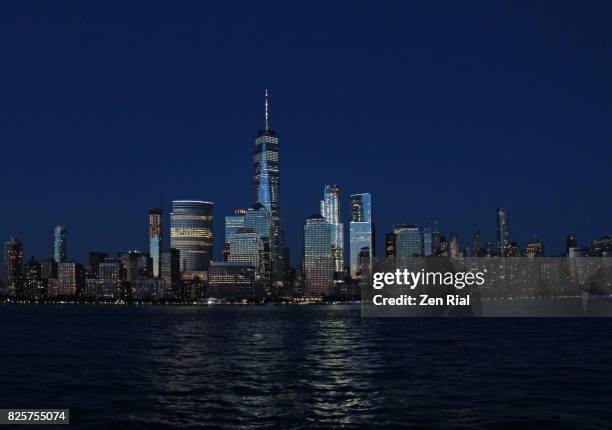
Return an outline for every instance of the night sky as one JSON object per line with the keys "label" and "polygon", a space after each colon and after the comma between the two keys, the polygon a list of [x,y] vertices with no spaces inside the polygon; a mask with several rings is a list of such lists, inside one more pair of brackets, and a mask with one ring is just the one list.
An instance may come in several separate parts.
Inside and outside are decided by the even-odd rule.
{"label": "night sky", "polygon": [[462,245],[471,245],[472,232],[481,228],[484,241],[494,240],[496,206],[508,209],[511,239],[523,245],[536,232],[545,241],[548,255],[563,252],[565,234],[575,233],[581,245],[612,230],[612,2],[568,2],[301,2],[192,2],[21,2],[0,4],[0,51],[1,239],[13,233],[24,242],[26,258],[52,255],[52,227],[60,222],[68,226],[68,257],[85,262],[88,250],[104,250],[113,254],[126,249],[147,249],[147,210],[158,203],[160,191],[167,199],[203,199],[215,203],[215,259],[220,259],[224,216],[252,204],[253,140],[263,124],[263,89],[270,88],[272,126],[280,135],[283,222],[295,265],[301,253],[303,219],[318,211],[324,183],[338,183],[342,186],[344,220],[348,225],[348,194],[371,191],[380,254],[385,234],[394,223],[418,224],[438,219],[443,234],[458,231]]}

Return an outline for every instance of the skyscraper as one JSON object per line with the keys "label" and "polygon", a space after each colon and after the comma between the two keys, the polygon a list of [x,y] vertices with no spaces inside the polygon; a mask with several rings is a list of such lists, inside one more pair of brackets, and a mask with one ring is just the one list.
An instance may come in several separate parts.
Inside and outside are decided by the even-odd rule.
{"label": "skyscraper", "polygon": [[360,270],[359,266],[360,254],[362,248],[368,248],[370,251],[370,260],[375,254],[375,236],[374,227],[372,221],[371,195],[368,193],[354,194],[350,195],[351,211],[350,234],[349,243],[350,241],[350,271],[351,277],[356,278]]}
{"label": "skyscraper", "polygon": [[394,228],[396,256],[398,258],[415,257],[419,257],[423,255],[423,240],[421,232],[415,225],[395,225]]}
{"label": "skyscraper", "polygon": [[54,230],[54,260],[58,263],[67,261],[66,233],[66,227],[63,225],[57,225]]}
{"label": "skyscraper", "polygon": [[163,228],[162,224],[163,220],[163,212],[161,208],[154,208],[149,210],[149,251],[152,262],[152,267],[153,277],[157,278],[160,274],[161,252],[163,244],[162,240],[163,234]]}
{"label": "skyscraper", "polygon": [[24,266],[24,285],[23,289],[25,298],[31,300],[35,300],[43,298],[46,296],[46,292],[47,280],[43,279],[41,275],[41,263],[33,258]]}
{"label": "skyscraper", "polygon": [[244,209],[237,209],[234,211],[234,215],[226,216],[225,219],[225,243],[230,243],[232,236],[239,228],[244,227],[244,221],[246,210]]}
{"label": "skyscraper", "polygon": [[473,256],[477,257],[481,257],[483,253],[482,249],[482,245],[481,236],[480,230],[478,230],[474,233],[473,240]]}
{"label": "skyscraper", "polygon": [[458,234],[456,233],[451,233],[450,238],[449,248],[450,250],[450,257],[455,260],[459,258],[460,256],[459,245]]}
{"label": "skyscraper", "polygon": [[185,272],[195,272],[206,271],[212,258],[213,246],[213,203],[204,201],[182,200],[172,201],[171,224],[170,234],[171,238],[171,247],[180,251],[180,271]]}
{"label": "skyscraper", "polygon": [[11,296],[21,296],[23,291],[23,246],[18,238],[11,236],[8,241],[5,242],[4,253],[4,288],[7,294]]}
{"label": "skyscraper", "polygon": [[433,233],[431,225],[426,225],[422,227],[423,243],[423,256],[429,256],[433,254]]}
{"label": "skyscraper", "polygon": [[165,297],[173,297],[176,295],[180,281],[181,261],[180,250],[173,248],[162,252],[161,255],[160,280],[162,290],[158,297],[158,298]]}
{"label": "skyscraper", "polygon": [[118,298],[122,282],[124,277],[122,273],[121,261],[117,259],[108,259],[98,265],[99,271],[99,277],[100,285],[103,285],[103,290],[105,291],[104,296]]}
{"label": "skyscraper", "polygon": [[272,222],[272,237],[270,241],[270,248],[273,276],[277,279],[282,269],[283,232],[281,226],[280,199],[280,173],[279,150],[279,139],[277,133],[271,128],[270,123],[268,91],[265,91],[265,113],[264,128],[258,132],[255,140],[254,157],[254,165],[255,169],[253,185],[255,202],[261,204],[270,211]]}
{"label": "skyscraper", "polygon": [[139,259],[143,254],[138,251],[129,251],[125,252],[120,252],[120,260],[122,268],[125,274],[125,280],[130,282],[134,282],[139,277],[140,273],[140,268]]}
{"label": "skyscraper", "polygon": [[234,215],[228,216],[225,217],[225,223],[223,257],[224,261],[228,261],[229,251],[229,244],[231,241],[233,234],[240,228],[244,227],[244,222],[246,211],[247,210],[239,208],[234,210]]}
{"label": "skyscraper", "polygon": [[252,266],[255,270],[257,281],[268,274],[263,271],[265,270],[264,255],[264,244],[260,236],[253,228],[243,227],[233,234],[229,244],[229,251],[228,262],[243,263]]}
{"label": "skyscraper", "polygon": [[497,216],[497,225],[496,230],[497,248],[498,256],[502,257],[506,255],[510,247],[509,232],[507,213],[505,209],[501,208],[497,208],[496,212]]}
{"label": "skyscraper", "polygon": [[578,247],[578,242],[576,238],[573,234],[570,234],[566,236],[566,254],[569,255],[569,251],[571,247],[572,248]]}
{"label": "skyscraper", "polygon": [[441,234],[439,229],[439,225],[437,221],[435,221],[434,224],[432,235],[432,251],[433,255],[440,255],[441,251]]}
{"label": "skyscraper", "polygon": [[327,220],[330,225],[332,237],[332,248],[334,271],[334,279],[336,283],[342,283],[344,271],[344,227],[340,220],[340,186],[335,185],[325,185],[324,190],[324,196],[321,202],[321,215]]}
{"label": "skyscraper", "polygon": [[108,254],[106,252],[96,251],[90,251],[89,254],[89,269],[88,276],[90,279],[94,279],[99,278],[99,268],[100,264],[104,262],[108,258]]}
{"label": "skyscraper", "polygon": [[85,274],[84,267],[80,264],[76,262],[62,262],[58,264],[58,288],[57,295],[64,296],[74,296],[80,293],[84,287],[85,279]]}
{"label": "skyscraper", "polygon": [[538,257],[544,257],[545,253],[544,242],[542,241],[534,233],[532,240],[526,242],[526,252],[527,256],[531,258]]}
{"label": "skyscraper", "polygon": [[331,225],[322,215],[313,215],[306,219],[304,226],[304,280],[305,294],[312,296],[320,296],[332,294],[334,277],[334,260],[332,250],[332,230]]}

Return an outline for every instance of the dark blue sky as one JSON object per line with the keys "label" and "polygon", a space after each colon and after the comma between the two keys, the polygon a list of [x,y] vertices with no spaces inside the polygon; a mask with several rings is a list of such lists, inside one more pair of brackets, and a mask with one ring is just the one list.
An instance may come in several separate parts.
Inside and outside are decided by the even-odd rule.
{"label": "dark blue sky", "polygon": [[294,259],[301,254],[303,219],[318,210],[324,183],[341,184],[345,215],[350,192],[372,192],[380,252],[384,234],[395,223],[415,223],[437,219],[444,234],[457,230],[462,244],[469,244],[473,231],[480,228],[485,240],[494,240],[496,206],[508,208],[511,239],[521,243],[537,232],[553,253],[561,252],[565,233],[575,233],[581,244],[612,231],[612,2],[302,2],[244,2],[114,2],[13,2],[0,5],[0,81],[1,209],[0,238],[16,233],[25,244],[26,255],[50,256],[53,224],[68,225],[69,256],[84,261],[88,250],[147,249],[146,213],[163,191],[167,199],[203,199],[215,202],[215,246],[218,259],[223,235],[223,216],[252,203],[253,140],[263,121],[263,90],[270,87],[272,124],[281,137],[282,213]]}

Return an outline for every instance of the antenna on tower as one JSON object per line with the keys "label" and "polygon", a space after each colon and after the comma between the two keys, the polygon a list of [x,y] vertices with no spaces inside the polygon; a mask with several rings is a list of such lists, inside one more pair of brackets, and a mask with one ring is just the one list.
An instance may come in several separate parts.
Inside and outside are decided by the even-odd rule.
{"label": "antenna on tower", "polygon": [[268,91],[266,88],[265,93],[265,130],[269,130],[269,102]]}

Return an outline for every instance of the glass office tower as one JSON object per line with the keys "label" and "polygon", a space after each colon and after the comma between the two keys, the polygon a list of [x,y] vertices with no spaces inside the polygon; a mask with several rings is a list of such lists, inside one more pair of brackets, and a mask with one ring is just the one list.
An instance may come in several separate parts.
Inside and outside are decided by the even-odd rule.
{"label": "glass office tower", "polygon": [[264,256],[264,245],[260,235],[252,228],[242,227],[233,235],[229,244],[229,251],[228,262],[232,262],[248,264],[254,268],[258,280],[262,277],[263,260]]}
{"label": "glass office tower", "polygon": [[324,197],[321,201],[321,215],[330,223],[332,238],[332,248],[334,271],[334,281],[337,283],[343,283],[344,267],[344,231],[343,223],[340,222],[340,186],[335,185],[325,185],[324,190]]}
{"label": "glass office tower", "polygon": [[356,278],[360,270],[360,254],[363,249],[368,248],[371,257],[375,256],[375,250],[374,229],[372,221],[371,195],[368,193],[354,194],[350,195],[351,211],[350,234],[350,271],[351,277]]}
{"label": "glass office tower", "polygon": [[334,271],[332,249],[332,229],[330,223],[320,215],[314,215],[306,219],[304,226],[304,279],[305,295],[314,296],[330,295],[333,291],[334,275]]}
{"label": "glass office tower", "polygon": [[206,271],[212,258],[213,246],[213,203],[204,201],[180,200],[172,202],[171,223],[170,233],[171,237],[171,248],[179,250],[180,259],[180,272],[197,272]]}
{"label": "glass office tower", "polygon": [[506,255],[510,247],[509,230],[507,214],[506,210],[502,208],[497,208],[496,212],[497,218],[496,236],[497,240],[497,246],[498,256],[502,257]]}
{"label": "glass office tower", "polygon": [[419,257],[423,255],[423,238],[420,229],[413,225],[396,225],[394,228],[396,252],[396,257],[400,258],[411,257]]}
{"label": "glass office tower", "polygon": [[162,248],[162,234],[163,230],[162,225],[162,218],[163,216],[161,208],[154,208],[149,210],[149,251],[152,262],[152,271],[153,277],[158,278],[160,275],[161,254]]}
{"label": "glass office tower", "polygon": [[225,227],[224,231],[225,235],[224,243],[229,243],[233,235],[239,228],[244,227],[244,220],[246,211],[241,210],[237,214],[237,210],[234,215],[228,216],[225,217]]}
{"label": "glass office tower", "polygon": [[66,233],[66,227],[63,225],[57,225],[54,230],[54,259],[56,263],[59,263],[67,261]]}
{"label": "glass office tower", "polygon": [[23,246],[18,238],[11,236],[8,241],[5,242],[4,251],[4,288],[7,294],[11,296],[20,295],[23,283]]}
{"label": "glass office tower", "polygon": [[253,183],[254,187],[254,201],[261,204],[270,211],[272,222],[272,237],[270,241],[270,251],[274,275],[280,275],[282,268],[283,233],[281,226],[280,201],[280,173],[279,150],[279,139],[277,133],[270,127],[268,90],[265,91],[265,115],[264,128],[257,133],[254,151],[254,164],[255,170]]}
{"label": "glass office tower", "polygon": [[422,228],[423,241],[423,255],[425,256],[429,256],[433,254],[433,234],[432,227],[428,225],[427,225]]}

